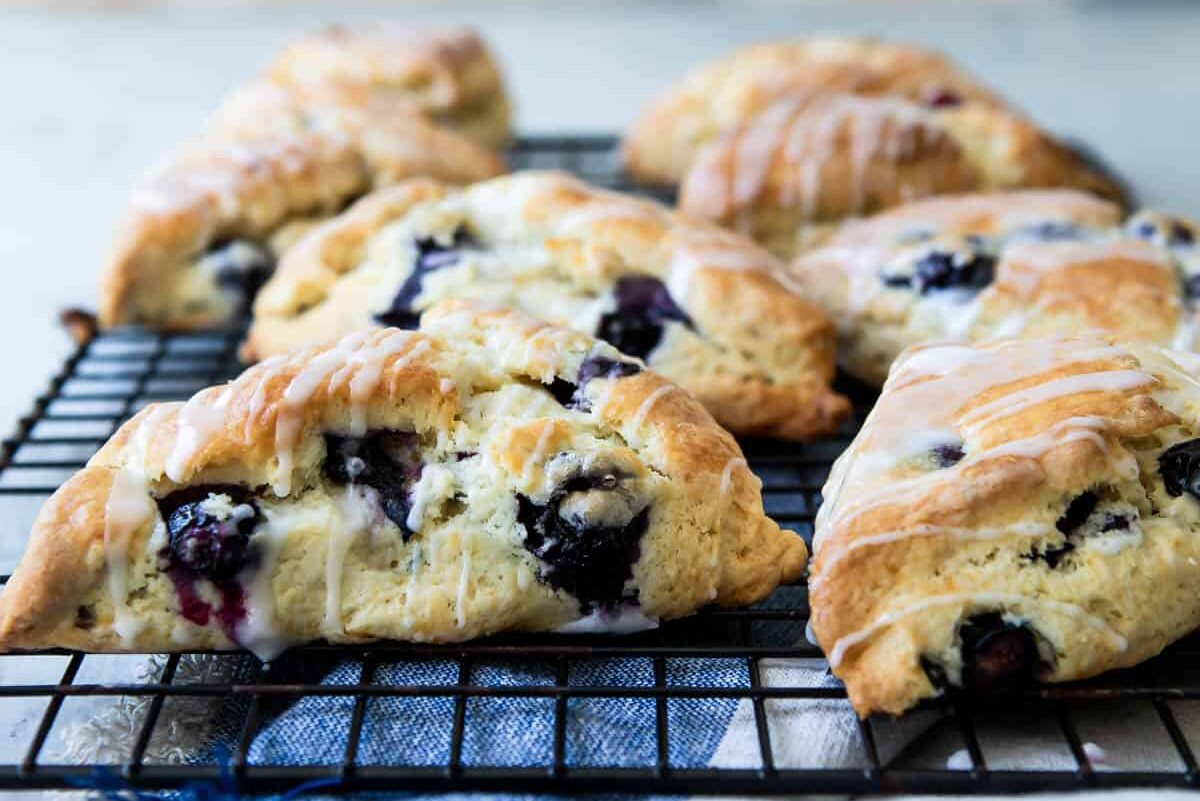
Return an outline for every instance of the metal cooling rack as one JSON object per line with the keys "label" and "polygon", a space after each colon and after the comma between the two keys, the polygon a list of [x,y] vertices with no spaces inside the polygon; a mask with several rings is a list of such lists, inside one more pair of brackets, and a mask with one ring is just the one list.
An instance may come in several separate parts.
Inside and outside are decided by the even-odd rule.
{"label": "metal cooling rack", "polygon": [[[215,679],[186,678],[181,655],[169,655],[147,679],[113,684],[90,679],[92,663],[112,657],[71,652],[0,656],[0,704],[29,705],[27,737],[0,765],[0,788],[62,788],[95,778],[95,766],[50,759],[48,744],[67,706],[90,698],[139,704],[136,738],[127,753],[106,763],[114,781],[141,788],[168,788],[230,776],[242,792],[278,791],[321,778],[337,783],[323,792],[369,789],[420,791],[601,792],[735,794],[932,792],[957,794],[1139,785],[1195,786],[1200,771],[1175,706],[1200,699],[1197,641],[1188,639],[1146,665],[1079,684],[1006,691],[980,698],[948,697],[919,712],[937,720],[926,734],[966,750],[971,767],[957,770],[912,759],[913,745],[889,754],[883,744],[890,721],[855,721],[840,685],[830,679],[813,686],[779,686],[763,677],[772,664],[800,662],[824,668],[820,652],[806,641],[807,590],[796,586],[780,588],[768,601],[747,610],[707,610],[649,633],[620,638],[528,636],[502,637],[449,647],[388,642],[355,648],[317,644],[292,650],[269,667],[238,654],[242,669]],[[9,532],[5,553],[17,554],[37,505],[92,454],[118,425],[147,402],[179,398],[238,373],[238,331],[168,336],[135,331],[102,332],[80,345],[0,450],[0,502]],[[811,539],[813,514],[831,462],[847,445],[857,421],[829,440],[801,446],[767,441],[744,442],[751,465],[762,479],[765,506],[778,521]],[[259,765],[248,757],[255,737],[282,707],[316,696],[343,698],[354,706],[345,740],[341,756],[323,765]],[[553,706],[553,736],[539,767],[503,767],[469,764],[463,746],[471,737],[468,705],[490,699],[538,699]],[[679,764],[673,756],[673,713],[680,705],[711,698],[745,699],[757,734],[756,764],[727,769]],[[445,760],[422,766],[362,760],[361,738],[368,705],[380,698],[447,698],[440,733],[448,742]],[[578,704],[639,699],[653,720],[651,758],[641,766],[593,767],[576,765],[568,753],[568,727],[588,724]],[[775,703],[829,703],[845,712],[847,736],[857,740],[862,759],[850,767],[803,767],[783,763],[769,708]],[[153,743],[168,735],[172,705],[194,698],[228,699],[241,725],[225,735],[231,749],[225,764],[171,764],[153,757]],[[1079,722],[1095,714],[1151,716],[1177,767],[1112,771],[1090,761]],[[515,166],[568,169],[598,184],[630,190],[616,167],[613,138],[588,136],[524,139],[512,153]],[[986,724],[999,717],[1049,721],[1050,737],[1070,756],[1065,770],[1026,770],[989,766]],[[652,679],[637,687],[571,681],[582,664],[611,656],[646,661]],[[377,680],[387,665],[429,659],[449,661],[457,680],[429,685],[398,685]],[[552,680],[496,686],[480,678],[484,665],[532,662],[542,665]],[[670,678],[678,664],[698,661],[745,677],[731,685],[708,676],[683,684]],[[334,662],[349,659],[361,666],[359,681],[339,686],[319,683]],[[56,679],[13,681],[31,673],[13,668],[18,660],[49,660]],[[859,421],[872,397],[860,387],[842,387],[857,399]]]}

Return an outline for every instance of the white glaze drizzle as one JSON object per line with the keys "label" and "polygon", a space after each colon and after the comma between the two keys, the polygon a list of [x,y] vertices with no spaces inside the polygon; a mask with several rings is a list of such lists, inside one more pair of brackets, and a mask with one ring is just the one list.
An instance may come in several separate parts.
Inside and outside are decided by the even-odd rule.
{"label": "white glaze drizzle", "polygon": [[186,478],[185,468],[187,463],[207,441],[224,428],[226,408],[232,396],[232,386],[227,386],[211,401],[212,390],[205,390],[192,396],[179,410],[176,420],[177,429],[174,444],[165,464],[165,472],[168,478],[177,483],[182,483]]}
{"label": "white glaze drizzle", "polygon": [[461,629],[466,626],[466,598],[470,586],[471,566],[471,550],[464,546],[461,550],[461,566],[456,591],[455,610],[457,627]]}
{"label": "white glaze drizzle", "polygon": [[355,352],[347,359],[344,365],[330,380],[330,387],[336,387],[348,381],[351,401],[351,419],[350,432],[356,436],[361,436],[367,432],[366,403],[379,385],[386,360],[407,350],[404,356],[393,363],[392,370],[397,371],[430,349],[428,339],[419,339],[412,344],[418,335],[410,331],[391,331],[378,343]]}
{"label": "white glaze drizzle", "polygon": [[112,629],[124,640],[128,641],[139,633],[144,623],[135,617],[128,607],[129,540],[139,529],[156,516],[156,510],[147,489],[146,476],[136,467],[124,467],[115,472],[105,506],[104,529],[104,546],[107,574],[107,582],[114,615]]}
{"label": "white glaze drizzle", "polygon": [[[881,484],[845,506],[839,500],[852,471],[857,487],[911,455],[907,444],[914,431],[962,430],[968,439],[979,439],[988,427],[1031,407],[1067,395],[1095,391],[1126,391],[1151,384],[1156,380],[1146,372],[1122,367],[1051,379],[989,401],[959,416],[953,401],[970,399],[1017,377],[1047,372],[1057,367],[1094,362],[1130,354],[1119,348],[1067,341],[1046,343],[1044,348],[1026,343],[997,343],[991,346],[936,345],[910,351],[897,362],[885,386],[885,394],[912,396],[878,406],[865,422],[857,444],[835,464],[825,488],[825,502],[817,516],[814,548],[820,549],[829,532],[882,505],[908,503],[968,465],[1003,456],[1039,457],[1052,449],[1078,440],[1089,440],[1106,453],[1110,451],[1103,434],[1107,422],[1095,417],[1079,416],[1061,420],[1036,435],[969,452],[968,457],[950,470],[930,471]],[[1115,466],[1123,474],[1136,476],[1136,463],[1126,454]]]}
{"label": "white glaze drizzle", "polygon": [[307,360],[286,387],[278,403],[275,425],[275,449],[278,462],[273,490],[280,498],[290,493],[294,458],[294,449],[300,437],[306,405],[318,388],[366,342],[371,332],[364,331],[347,335],[333,347]]}
{"label": "white glaze drizzle", "polygon": [[638,429],[643,425],[645,419],[649,413],[661,398],[677,390],[673,385],[668,384],[658,388],[644,399],[636,411],[631,421],[631,428]]}
{"label": "white glaze drizzle", "polygon": [[848,650],[866,641],[881,631],[906,618],[940,606],[965,605],[990,605],[1004,608],[1027,606],[1038,608],[1048,612],[1067,615],[1105,635],[1115,650],[1119,652],[1123,651],[1129,646],[1127,640],[1102,619],[1087,612],[1077,605],[1050,599],[1039,599],[1015,593],[991,592],[962,592],[928,597],[902,608],[885,613],[864,627],[841,637],[835,642],[829,653],[829,665],[834,668],[839,666]]}
{"label": "white glaze drizzle", "polygon": [[527,486],[531,480],[534,468],[545,461],[546,452],[550,439],[556,428],[552,421],[544,420],[534,447],[526,456],[522,464],[521,477],[522,484]]}

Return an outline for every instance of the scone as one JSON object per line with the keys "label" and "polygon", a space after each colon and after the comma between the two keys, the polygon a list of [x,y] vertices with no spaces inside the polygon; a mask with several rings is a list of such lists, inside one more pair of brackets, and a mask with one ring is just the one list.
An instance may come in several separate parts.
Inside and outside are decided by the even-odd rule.
{"label": "scone", "polygon": [[205,329],[229,323],[247,311],[248,300],[269,275],[279,254],[304,230],[374,188],[414,175],[430,175],[450,182],[469,182],[502,173],[503,163],[489,151],[410,112],[401,117],[378,105],[349,106],[326,98],[310,104],[260,85],[237,95],[206,137],[172,155],[147,176],[133,193],[102,279],[99,314],[102,325],[136,324],[171,330]]}
{"label": "scone", "polygon": [[785,288],[775,276],[783,265],[747,238],[673,214],[657,203],[596,189],[559,173],[526,172],[475,184],[460,191],[426,179],[407,182],[371,195],[305,237],[282,260],[279,271],[258,296],[245,356],[262,358],[374,324],[414,328],[423,309],[446,297],[470,297],[522,309],[538,317],[598,336],[695,394],[721,422],[736,433],[802,438],[832,430],[849,413],[848,401],[828,389],[834,368],[834,328],[825,313]]}
{"label": "scone", "polygon": [[1140,663],[1200,624],[1200,399],[1196,377],[1200,358],[1148,345],[1121,345],[1102,337],[915,346],[898,359],[876,406],[829,476],[816,524],[810,593],[813,631],[858,714],[899,713],[951,687],[979,691],[1014,682],[1073,680]]}
{"label": "scone", "polygon": [[969,100],[996,106],[1005,105],[999,97],[940,54],[913,45],[858,38],[818,37],[760,44],[737,50],[692,72],[648,106],[623,139],[623,158],[627,169],[639,181],[656,184],[677,184],[700,149],[727,131],[742,124],[783,98],[812,99],[831,94],[901,97],[928,106],[946,106]]}
{"label": "scone", "polygon": [[510,140],[510,108],[498,66],[477,32],[464,28],[424,31],[386,24],[354,29],[336,26],[291,41],[276,57],[266,73],[276,84],[303,89],[315,87],[394,99],[414,106],[437,123],[453,129],[482,145],[499,149]]}
{"label": "scone", "polygon": [[780,529],[763,514],[758,482],[734,441],[690,395],[592,337],[515,314],[455,301],[428,311],[421,332],[377,328],[255,366],[230,383],[204,390],[185,403],[154,404],[141,411],[47,502],[37,519],[28,549],[0,598],[0,643],[5,647],[152,651],[243,646],[268,659],[289,645],[321,638],[337,643],[382,638],[438,642],[459,641],[501,631],[630,631],[690,613],[709,603],[750,604],[802,572],[807,552],[799,536]]}
{"label": "scone", "polygon": [[783,99],[703,149],[686,172],[680,195],[680,210],[744,232],[785,258],[821,239],[840,219],[865,214],[931,195],[1022,188],[1075,188],[1123,203],[1121,186],[1087,165],[1076,153],[1025,119],[1005,109],[973,102],[927,107],[896,98],[867,98],[850,95],[832,95],[819,100]]}
{"label": "scone", "polygon": [[978,341],[993,338],[1065,335],[1092,329],[1113,332],[1125,341],[1142,341],[1189,350],[1195,345],[1194,300],[1200,293],[1200,253],[1194,245],[1194,227],[1181,219],[1150,212],[1139,213],[1123,224],[1119,207],[1082,193],[1066,190],[1029,190],[1003,193],[944,196],[904,205],[863,220],[847,222],[819,247],[802,254],[789,264],[793,281],[838,320],[843,369],[866,381],[881,385],[894,358],[908,345],[947,339]]}

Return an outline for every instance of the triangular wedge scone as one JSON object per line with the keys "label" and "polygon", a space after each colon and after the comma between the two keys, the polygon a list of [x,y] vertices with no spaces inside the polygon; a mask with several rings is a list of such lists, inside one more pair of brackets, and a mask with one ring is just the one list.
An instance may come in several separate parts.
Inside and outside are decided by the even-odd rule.
{"label": "triangular wedge scone", "polygon": [[913,44],[852,37],[819,36],[756,44],[736,50],[694,69],[650,103],[626,132],[622,142],[622,156],[626,169],[639,181],[658,184],[677,184],[701,148],[783,99],[813,99],[833,94],[902,98],[933,107],[953,105],[969,100],[999,107],[1006,105],[1002,99],[943,55]]}
{"label": "triangular wedge scone", "polygon": [[908,350],[897,360],[876,406],[852,445],[833,467],[817,519],[811,584],[812,628],[860,716],[879,711],[897,714],[949,687],[986,688],[999,682],[1071,680],[1137,664],[1200,624],[1200,387],[1193,376],[1200,367],[1197,357],[1149,346],[1122,346],[1100,337],[925,346]]}
{"label": "triangular wedge scone", "polygon": [[764,516],[759,487],[735,442],[691,396],[602,342],[506,311],[452,302],[428,311],[422,331],[377,329],[257,365],[229,384],[204,390],[187,402],[151,405],[122,427],[92,460],[47,502],[36,522],[27,552],[0,599],[0,643],[9,648],[71,647],[93,650],[163,650],[241,645],[267,658],[287,645],[322,638],[339,642],[378,638],[452,642],[506,630],[631,630],[690,613],[707,604],[749,604],[801,573],[807,553],[802,540]]}
{"label": "triangular wedge scone", "polygon": [[371,96],[408,105],[437,123],[489,148],[503,148],[510,140],[511,111],[499,65],[478,33],[470,28],[416,29],[385,22],[351,28],[333,26],[292,39],[275,57],[267,70],[267,78],[276,85],[303,92],[315,89],[355,96]]}
{"label": "triangular wedge scone", "polygon": [[696,395],[723,425],[738,434],[804,438],[834,430],[850,411],[848,401],[830,389],[835,360],[833,322],[820,310],[779,281],[784,265],[747,238],[673,213],[655,202],[594,188],[558,172],[523,172],[473,184],[460,190],[429,180],[413,180],[376,192],[298,241],[254,305],[254,322],[244,354],[253,357],[269,356],[375,324],[414,328],[423,310],[442,298],[466,297],[509,306],[600,337]]}

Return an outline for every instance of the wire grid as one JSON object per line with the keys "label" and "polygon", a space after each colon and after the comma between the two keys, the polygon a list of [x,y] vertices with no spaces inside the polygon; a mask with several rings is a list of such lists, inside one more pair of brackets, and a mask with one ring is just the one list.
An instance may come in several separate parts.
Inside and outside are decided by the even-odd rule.
{"label": "wire grid", "polygon": [[[181,655],[169,655],[147,682],[113,684],[86,681],[88,662],[101,656],[59,651],[65,666],[57,682],[0,684],[0,699],[38,699],[46,702],[22,756],[0,766],[0,788],[65,788],[89,776],[95,765],[48,764],[44,751],[65,702],[81,697],[148,699],[131,750],[115,765],[124,781],[141,788],[168,788],[219,777],[227,769],[244,792],[276,791],[319,778],[338,782],[324,792],[370,789],[421,791],[473,790],[564,793],[608,791],[705,794],[862,793],[900,792],[969,793],[1141,785],[1195,785],[1200,770],[1172,704],[1200,698],[1195,665],[1200,646],[1190,637],[1140,668],[1108,675],[1091,683],[1007,690],[982,697],[948,697],[928,706],[964,747],[972,766],[963,770],[907,764],[902,753],[881,758],[876,721],[856,722],[864,763],[854,768],[806,768],[777,764],[769,703],[793,700],[847,704],[842,686],[774,686],[764,680],[763,660],[804,660],[824,667],[821,653],[804,638],[809,611],[805,586],[782,587],[766,602],[745,610],[706,610],[653,632],[621,638],[512,635],[449,647],[390,642],[354,647],[314,644],[294,649],[268,667],[241,656],[251,667],[244,677],[206,682],[180,681]],[[0,450],[0,503],[25,502],[16,531],[27,531],[35,507],[96,450],[119,424],[148,402],[180,398],[240,371],[236,350],[245,325],[224,332],[162,336],[133,330],[103,332],[80,346]],[[762,479],[765,509],[779,522],[811,540],[813,516],[832,460],[846,447],[873,396],[860,386],[842,385],[856,400],[856,418],[834,438],[801,446],[769,441],[743,442],[751,466]],[[468,700],[490,698],[546,699],[553,702],[553,739],[543,767],[477,767],[464,761]],[[450,698],[448,759],[437,765],[361,764],[360,743],[369,698],[435,697]],[[566,732],[570,706],[586,699],[647,699],[653,703],[654,760],[643,767],[578,767],[568,762]],[[247,755],[256,735],[281,706],[315,695],[354,699],[341,762],[329,765],[251,765]],[[757,738],[758,766],[727,769],[673,765],[669,705],[712,698],[743,699],[752,709]],[[1119,702],[1139,705],[1154,715],[1178,757],[1179,770],[1102,771],[1089,759],[1076,717],[1080,704]],[[242,699],[244,716],[228,766],[159,764],[146,755],[167,702],[198,697]],[[1053,719],[1075,765],[1069,770],[990,769],[981,743],[980,724],[999,711]],[[618,172],[611,137],[525,138],[514,148],[517,166],[567,169],[601,185],[630,190]],[[569,676],[584,661],[607,657],[639,658],[652,664],[653,682],[641,687],[572,684]],[[385,664],[432,658],[449,660],[456,665],[456,682],[401,686],[376,681],[377,670]],[[677,686],[667,678],[676,660],[709,659],[745,672],[744,686]],[[554,683],[492,686],[478,680],[477,668],[495,662],[541,662],[553,672]],[[345,685],[319,684],[322,669],[348,657],[362,665],[359,681]],[[2,655],[0,676],[7,662],[29,656]],[[24,543],[15,532],[9,551]]]}

